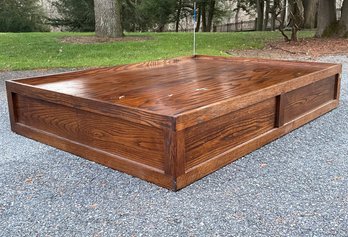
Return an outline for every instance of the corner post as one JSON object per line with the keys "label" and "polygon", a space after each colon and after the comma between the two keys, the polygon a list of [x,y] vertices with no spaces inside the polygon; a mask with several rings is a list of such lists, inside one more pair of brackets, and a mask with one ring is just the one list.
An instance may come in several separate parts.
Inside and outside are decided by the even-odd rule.
{"label": "corner post", "polygon": [[175,118],[173,118],[173,122],[171,128],[165,128],[164,131],[165,159],[165,174],[171,176],[173,181],[172,188],[175,191],[177,191],[177,178],[185,173],[185,143],[184,130],[176,131],[176,125]]}

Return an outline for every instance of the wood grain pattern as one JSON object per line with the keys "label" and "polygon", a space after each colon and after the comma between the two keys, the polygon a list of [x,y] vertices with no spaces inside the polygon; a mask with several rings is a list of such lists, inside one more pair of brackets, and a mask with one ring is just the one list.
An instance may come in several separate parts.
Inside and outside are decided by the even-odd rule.
{"label": "wood grain pattern", "polygon": [[184,187],[227,164],[339,106],[341,65],[332,64],[239,58],[197,56],[183,58],[97,69],[33,78],[15,80],[6,82],[9,110],[12,130],[17,133],[138,177],[175,191]]}
{"label": "wood grain pattern", "polygon": [[192,127],[185,130],[186,152],[186,168],[189,169],[234,147],[275,128],[276,112],[276,102],[275,97],[240,110]]}
{"label": "wood grain pattern", "polygon": [[68,73],[55,77],[35,79],[19,80],[18,82],[34,86],[41,89],[87,99],[150,111],[158,114],[172,116],[218,102],[283,83],[333,67],[337,65],[318,64],[313,65],[306,63],[299,64],[295,62],[284,64],[280,67],[270,63],[261,63],[264,61],[242,61],[231,58],[225,58],[218,60],[208,60],[202,57],[180,59],[175,63],[168,63],[154,68],[148,67],[149,63],[136,66],[137,70],[129,70],[116,68],[102,69],[72,74]]}
{"label": "wood grain pattern", "polygon": [[120,105],[117,105],[100,101],[87,99],[61,93],[49,91],[32,86],[24,84],[15,80],[13,81],[6,81],[6,87],[8,92],[12,92],[14,94],[19,94],[34,98],[41,100],[63,105],[99,114],[122,119],[145,125],[159,128],[168,127],[172,127],[172,118],[164,115],[156,114],[138,109],[135,109]]}
{"label": "wood grain pattern", "polygon": [[335,100],[335,95],[336,77],[332,75],[332,77],[327,78],[316,83],[311,84],[293,91],[289,92],[284,95],[285,106],[284,111],[284,123],[288,122],[305,113],[316,108],[321,105],[331,100]]}
{"label": "wood grain pattern", "polygon": [[338,101],[334,100],[329,102],[318,108],[294,120],[279,128],[274,129],[250,140],[247,142],[233,148],[215,157],[204,162],[190,170],[182,176],[178,177],[176,182],[177,190],[181,189],[192,183],[213,172],[240,158],[255,150],[280,137],[290,132],[320,116],[332,110],[338,106]]}
{"label": "wood grain pattern", "polygon": [[18,123],[13,126],[15,132],[22,135],[27,137],[52,146],[98,163],[102,164],[106,166],[129,174],[156,184],[167,189],[176,190],[176,187],[173,187],[173,177],[162,172],[150,166],[144,165],[126,158],[109,153],[103,151],[90,146],[85,145],[68,139],[63,138],[47,132],[40,130]]}
{"label": "wood grain pattern", "polygon": [[176,177],[178,177],[185,174],[185,140],[184,133],[183,131],[179,131],[177,132],[173,130],[169,129],[164,129],[165,133],[165,158],[166,156],[165,163],[165,174],[171,175],[173,177],[172,181],[173,187],[172,185],[172,190],[177,191]]}
{"label": "wood grain pattern", "polygon": [[99,115],[84,111],[27,97],[18,95],[16,101],[15,109],[17,112],[17,119],[18,123],[59,136],[68,140],[77,141],[82,144],[144,164],[148,165],[163,171],[164,169],[164,135],[162,130],[148,127],[140,124],[132,123],[122,120]]}

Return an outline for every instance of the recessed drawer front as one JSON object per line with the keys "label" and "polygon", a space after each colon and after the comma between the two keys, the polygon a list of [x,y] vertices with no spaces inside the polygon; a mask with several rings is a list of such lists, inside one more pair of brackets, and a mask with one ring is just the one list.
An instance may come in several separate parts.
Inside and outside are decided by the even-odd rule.
{"label": "recessed drawer front", "polygon": [[336,75],[331,77],[327,78],[311,84],[306,86],[284,94],[284,123],[289,122],[317,108],[326,103],[335,99],[336,89]]}
{"label": "recessed drawer front", "polygon": [[15,95],[15,111],[17,115],[17,123],[55,135],[59,137],[83,144],[96,149],[132,160],[139,163],[148,165],[156,168],[162,170],[164,169],[164,143],[163,139],[164,135],[162,130],[123,120],[89,112],[82,110],[61,105],[20,95]]}
{"label": "recessed drawer front", "polygon": [[186,169],[189,169],[199,164],[250,140],[259,136],[275,128],[276,110],[276,98],[272,98],[265,101],[261,102],[240,110],[189,128],[185,131],[186,153]]}

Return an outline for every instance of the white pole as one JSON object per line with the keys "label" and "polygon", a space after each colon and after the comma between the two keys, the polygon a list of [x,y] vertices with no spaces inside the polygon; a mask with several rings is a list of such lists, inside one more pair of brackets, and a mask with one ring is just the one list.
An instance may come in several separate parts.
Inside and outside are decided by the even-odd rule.
{"label": "white pole", "polygon": [[193,43],[193,56],[197,55],[196,54],[196,23],[197,25],[196,19],[197,15],[196,6],[196,0],[194,3],[194,23],[193,32],[194,36]]}

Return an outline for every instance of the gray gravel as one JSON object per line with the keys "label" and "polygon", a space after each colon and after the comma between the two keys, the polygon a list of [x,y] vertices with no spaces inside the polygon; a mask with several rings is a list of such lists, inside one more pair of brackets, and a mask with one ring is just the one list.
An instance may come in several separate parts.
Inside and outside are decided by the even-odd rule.
{"label": "gray gravel", "polygon": [[348,236],[348,96],[347,92],[348,74],[348,56],[332,56],[320,60],[345,63],[342,87],[342,102],[338,109],[212,174],[177,193],[171,192],[141,180],[88,161],[67,153],[11,133],[9,124],[4,85],[6,79],[56,72],[58,70],[48,71],[0,72],[0,100],[1,104],[0,137],[0,236]]}

